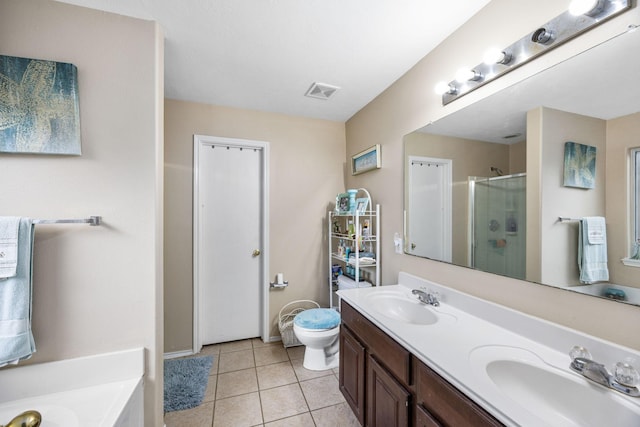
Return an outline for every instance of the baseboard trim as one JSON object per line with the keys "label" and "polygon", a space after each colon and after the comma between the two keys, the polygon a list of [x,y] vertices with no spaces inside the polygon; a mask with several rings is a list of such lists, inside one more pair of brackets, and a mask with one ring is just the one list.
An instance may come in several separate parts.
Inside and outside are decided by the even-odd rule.
{"label": "baseboard trim", "polygon": [[192,350],[185,350],[181,351],[165,353],[164,354],[164,359],[171,359],[176,358],[193,355],[194,354]]}

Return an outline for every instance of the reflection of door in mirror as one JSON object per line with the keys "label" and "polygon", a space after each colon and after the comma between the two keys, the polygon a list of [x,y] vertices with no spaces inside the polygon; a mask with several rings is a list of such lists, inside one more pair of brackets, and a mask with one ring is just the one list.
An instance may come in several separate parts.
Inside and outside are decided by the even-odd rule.
{"label": "reflection of door in mirror", "polygon": [[451,201],[452,181],[452,161],[448,159],[442,159],[414,156],[410,156],[408,160],[409,164],[408,184],[409,198],[408,209],[409,213],[408,218],[415,219],[407,223],[407,252],[414,255],[426,257],[433,259],[451,262],[452,230],[452,205]]}

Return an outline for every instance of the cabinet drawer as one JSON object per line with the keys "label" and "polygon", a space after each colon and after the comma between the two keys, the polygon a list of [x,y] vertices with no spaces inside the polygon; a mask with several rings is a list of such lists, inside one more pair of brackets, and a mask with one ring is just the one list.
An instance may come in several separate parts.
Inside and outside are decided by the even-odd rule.
{"label": "cabinet drawer", "polygon": [[424,407],[442,426],[454,426],[471,425],[475,427],[502,426],[500,422],[454,387],[423,363],[414,358],[415,363],[416,383],[416,404]]}
{"label": "cabinet drawer", "polygon": [[342,321],[358,338],[370,354],[374,355],[379,362],[399,380],[406,385],[411,385],[411,365],[410,353],[362,315],[347,303],[342,300],[341,307],[341,311]]}

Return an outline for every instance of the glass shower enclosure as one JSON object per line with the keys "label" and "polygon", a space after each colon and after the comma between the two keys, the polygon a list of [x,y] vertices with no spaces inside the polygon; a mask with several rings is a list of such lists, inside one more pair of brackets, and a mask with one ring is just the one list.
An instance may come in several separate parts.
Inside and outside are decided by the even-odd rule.
{"label": "glass shower enclosure", "polygon": [[486,178],[488,177],[469,177],[469,258],[468,262],[471,267],[484,271],[521,279],[525,279],[526,269],[526,173]]}

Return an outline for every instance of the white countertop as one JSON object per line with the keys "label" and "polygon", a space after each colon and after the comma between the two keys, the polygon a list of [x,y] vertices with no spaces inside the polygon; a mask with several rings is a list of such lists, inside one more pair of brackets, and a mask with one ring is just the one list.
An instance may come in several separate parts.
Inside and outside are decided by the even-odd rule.
{"label": "white countertop", "polygon": [[[583,387],[596,387],[604,400],[608,399],[629,409],[635,426],[640,425],[640,398],[632,398],[592,383],[569,369],[570,359],[568,353],[575,344],[589,349],[594,359],[610,368],[616,362],[633,355],[640,362],[640,353],[579,332],[460,292],[406,273],[399,273],[399,285],[343,290],[337,292],[341,297],[417,357],[506,425],[539,426],[584,426],[594,422],[592,407],[581,408],[575,418],[566,419],[551,411],[543,411],[529,398],[527,405],[521,404],[522,399],[513,398],[495,385],[485,373],[487,363],[498,356],[502,360],[524,361],[565,377],[576,383],[578,392]],[[369,294],[384,292],[402,295],[415,300],[410,290],[425,287],[440,294],[440,307],[426,306],[438,315],[438,322],[430,325],[411,324],[382,315],[372,306]],[[609,414],[612,420],[617,418],[615,414]]]}

